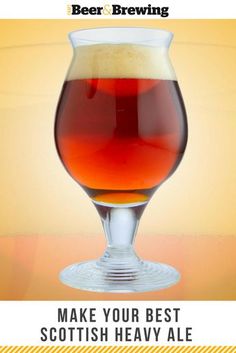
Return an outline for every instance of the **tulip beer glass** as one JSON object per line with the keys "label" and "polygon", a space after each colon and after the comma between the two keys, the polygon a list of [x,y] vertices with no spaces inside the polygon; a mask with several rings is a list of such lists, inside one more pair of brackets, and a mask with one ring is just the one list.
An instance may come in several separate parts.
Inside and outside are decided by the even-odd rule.
{"label": "tulip beer glass", "polygon": [[182,158],[187,143],[187,123],[185,109],[175,73],[168,56],[168,49],[173,35],[169,31],[140,28],[98,28],[71,32],[70,37],[74,50],[73,58],[62,90],[57,109],[55,127],[55,137],[58,154],[67,171],[85,191],[91,199],[101,217],[108,245],[103,256],[97,260],[72,265],[63,270],[60,275],[61,282],[73,287],[88,290],[110,292],[138,292],[161,289],[170,286],[179,280],[179,273],[169,265],[141,260],[133,250],[133,242],[141,215],[155,191],[176,169]]}

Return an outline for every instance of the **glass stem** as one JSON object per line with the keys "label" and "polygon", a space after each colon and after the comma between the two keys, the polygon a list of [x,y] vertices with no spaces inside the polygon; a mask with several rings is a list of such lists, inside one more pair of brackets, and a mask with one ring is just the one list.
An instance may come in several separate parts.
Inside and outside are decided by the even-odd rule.
{"label": "glass stem", "polygon": [[107,242],[107,248],[101,260],[101,261],[105,263],[109,261],[110,265],[112,261],[115,264],[119,262],[119,265],[131,263],[140,261],[135,252],[133,246],[140,218],[144,210],[146,203],[144,204],[139,204],[131,207],[127,206],[121,207],[106,206],[99,204],[95,204],[101,218]]}

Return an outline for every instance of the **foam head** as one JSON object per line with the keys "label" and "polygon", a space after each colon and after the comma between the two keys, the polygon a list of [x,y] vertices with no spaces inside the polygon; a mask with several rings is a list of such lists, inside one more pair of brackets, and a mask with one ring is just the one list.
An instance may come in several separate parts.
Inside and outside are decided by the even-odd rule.
{"label": "foam head", "polygon": [[167,48],[133,44],[96,44],[94,45],[83,45],[79,46],[74,49],[74,54],[70,68],[67,76],[67,80],[98,78],[140,78],[153,79],[176,80],[176,76],[168,56],[168,52]]}

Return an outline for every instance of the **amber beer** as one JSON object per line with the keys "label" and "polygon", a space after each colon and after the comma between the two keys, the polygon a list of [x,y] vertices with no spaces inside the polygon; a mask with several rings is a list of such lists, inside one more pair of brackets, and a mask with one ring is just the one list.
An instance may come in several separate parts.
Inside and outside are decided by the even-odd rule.
{"label": "amber beer", "polygon": [[[160,58],[160,67],[147,67],[147,72],[139,72],[137,55],[143,55],[149,65],[149,56],[154,54],[145,48],[117,48],[117,55],[110,56],[110,63],[106,56],[109,56],[108,46],[98,46],[97,53],[95,48],[92,56],[90,48],[84,48],[84,53],[78,58],[78,62],[74,62],[62,90],[61,98],[58,105],[55,129],[56,143],[60,157],[70,175],[76,180],[95,201],[106,203],[129,203],[144,202],[148,200],[158,186],[173,172],[181,160],[186,144],[187,134],[186,116],[180,91],[176,80],[170,68],[163,68]],[[80,62],[86,63],[86,49],[91,57],[96,54],[104,61],[99,69],[94,68],[90,69],[92,61],[87,63],[88,68],[81,72],[79,66]]]}

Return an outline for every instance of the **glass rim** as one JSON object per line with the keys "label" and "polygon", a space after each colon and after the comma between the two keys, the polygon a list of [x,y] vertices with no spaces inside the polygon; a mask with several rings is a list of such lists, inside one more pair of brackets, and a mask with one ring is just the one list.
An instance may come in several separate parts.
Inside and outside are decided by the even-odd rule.
{"label": "glass rim", "polygon": [[111,44],[132,44],[152,46],[157,46],[164,47],[168,48],[170,44],[174,34],[170,31],[164,29],[143,27],[133,27],[115,26],[113,27],[101,27],[82,29],[77,30],[73,31],[68,34],[70,40],[74,48],[75,48],[81,45]]}

